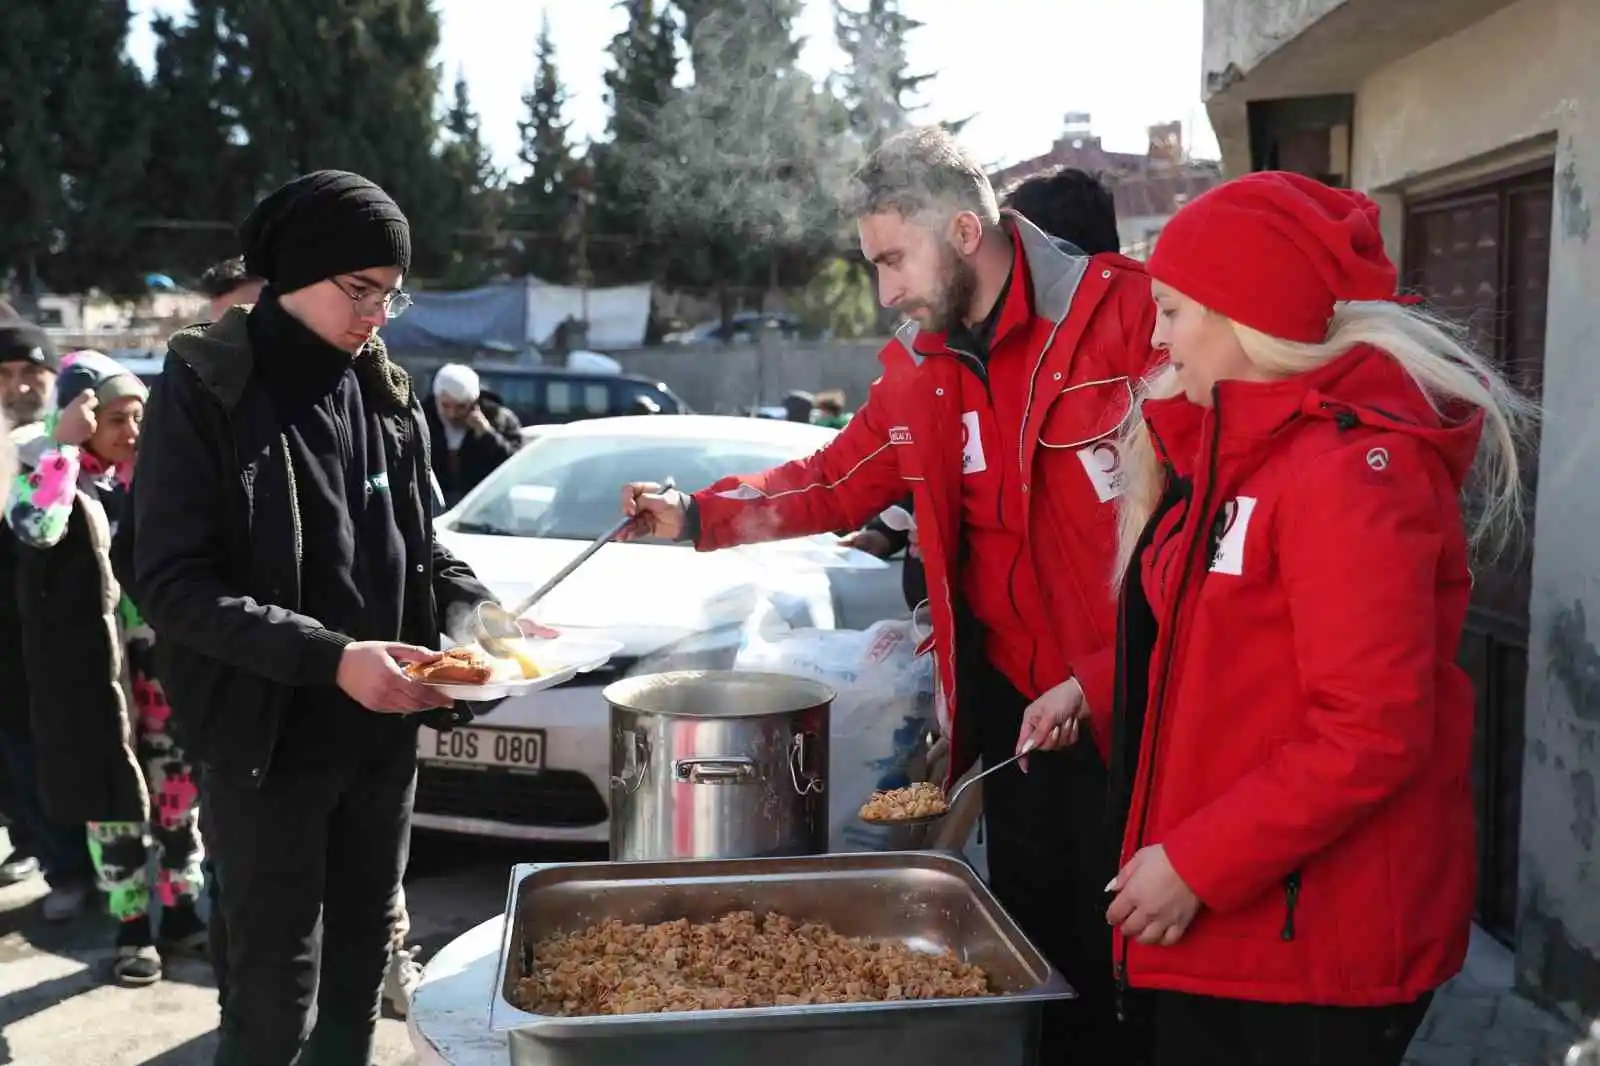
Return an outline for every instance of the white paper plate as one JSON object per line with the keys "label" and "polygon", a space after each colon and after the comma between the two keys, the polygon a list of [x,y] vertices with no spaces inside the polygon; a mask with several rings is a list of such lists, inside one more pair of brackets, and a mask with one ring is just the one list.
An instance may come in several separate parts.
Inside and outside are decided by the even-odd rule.
{"label": "white paper plate", "polygon": [[[543,672],[539,678],[527,679],[517,676],[494,679],[484,685],[468,685],[445,683],[429,684],[433,688],[455,700],[482,702],[523,695],[558,685],[605,665],[623,646],[620,641],[564,633],[555,639],[528,639],[525,646],[530,656]],[[489,658],[495,670],[516,673],[516,664],[509,661]]]}

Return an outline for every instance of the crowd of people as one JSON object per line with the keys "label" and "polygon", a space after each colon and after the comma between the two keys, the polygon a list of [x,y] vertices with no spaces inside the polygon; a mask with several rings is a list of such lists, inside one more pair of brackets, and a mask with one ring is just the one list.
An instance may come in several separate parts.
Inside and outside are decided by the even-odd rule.
{"label": "crowd of people", "polygon": [[[997,898],[1079,994],[1048,1011],[1039,1062],[1397,1066],[1435,991],[1463,964],[1473,903],[1472,689],[1453,660],[1469,597],[1472,541],[1508,536],[1519,512],[1518,430],[1535,413],[1459,335],[1398,293],[1371,200],[1291,173],[1264,172],[1225,182],[1178,212],[1145,265],[1119,256],[1110,194],[1090,175],[1059,173],[998,200],[981,166],[942,128],[893,137],[857,173],[849,205],[883,302],[907,320],[881,352],[882,374],[857,412],[827,409],[840,434],[813,457],[687,494],[642,482],[621,491],[634,530],[715,550],[749,537],[854,531],[851,543],[882,555],[914,543],[921,577],[907,597],[928,612],[950,779],[1021,753],[1025,762],[984,782],[990,880]],[[492,597],[433,536],[432,515],[516,451],[519,428],[464,365],[441,368],[424,398],[376,332],[409,302],[410,228],[398,204],[364,177],[324,170],[295,179],[262,200],[238,231],[244,256],[207,274],[212,320],[177,332],[154,389],[100,352],[57,353],[44,331],[14,318],[0,323],[0,387],[9,428],[0,578],[18,591],[0,609],[7,666],[0,742],[16,793],[4,879],[46,878],[45,918],[71,921],[102,891],[117,925],[113,977],[132,986],[160,980],[164,953],[208,951],[218,980],[221,1064],[368,1063],[384,984],[407,955],[404,891],[419,722],[446,729],[472,716],[402,669],[431,657],[451,619]]]}

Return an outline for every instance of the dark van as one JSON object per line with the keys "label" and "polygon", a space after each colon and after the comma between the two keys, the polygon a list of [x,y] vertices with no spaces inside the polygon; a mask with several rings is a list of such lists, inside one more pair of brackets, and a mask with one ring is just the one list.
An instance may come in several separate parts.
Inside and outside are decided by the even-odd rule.
{"label": "dark van", "polygon": [[664,384],[637,375],[593,373],[555,368],[523,367],[488,367],[475,365],[483,391],[492,394],[513,412],[523,425],[566,423],[590,418],[651,413],[668,414],[691,414],[690,408]]}

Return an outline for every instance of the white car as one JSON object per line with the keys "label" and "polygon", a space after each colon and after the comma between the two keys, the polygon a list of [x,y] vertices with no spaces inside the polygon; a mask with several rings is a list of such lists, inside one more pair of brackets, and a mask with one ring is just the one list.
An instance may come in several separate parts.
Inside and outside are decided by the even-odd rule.
{"label": "white car", "polygon": [[[607,667],[562,686],[506,701],[467,727],[440,734],[423,728],[418,739],[421,764],[412,824],[421,829],[534,841],[603,842],[609,840],[609,709],[600,696],[604,685],[627,674],[677,668],[728,668],[750,627],[763,619],[794,625],[862,629],[881,618],[905,616],[899,568],[839,546],[833,534],[709,553],[662,541],[614,543],[603,548],[536,607],[532,616],[558,629],[597,634],[623,642],[623,649]],[[547,427],[436,523],[439,540],[469,564],[504,604],[520,601],[617,520],[623,484],[672,476],[683,491],[695,491],[727,475],[752,473],[813,453],[836,434],[816,426],[745,418],[689,415],[604,418]]]}

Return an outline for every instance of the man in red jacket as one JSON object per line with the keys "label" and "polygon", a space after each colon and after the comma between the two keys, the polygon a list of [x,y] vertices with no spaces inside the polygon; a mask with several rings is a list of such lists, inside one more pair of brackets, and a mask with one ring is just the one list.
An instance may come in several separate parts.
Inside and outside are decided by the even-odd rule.
{"label": "man in red jacket", "polygon": [[[858,221],[862,251],[877,269],[880,301],[910,319],[880,353],[883,371],[860,410],[832,443],[811,457],[754,476],[724,480],[692,496],[637,483],[624,489],[623,511],[641,516],[640,533],[693,540],[699,550],[853,528],[912,491],[927,570],[937,671],[955,778],[979,759],[990,765],[1016,751],[1029,704],[1081,701],[1080,677],[1109,675],[1115,626],[1110,585],[1119,461],[1113,437],[1130,412],[1133,387],[1150,366],[1154,309],[1141,266],[1116,254],[1074,256],[1018,214],[1001,212],[981,166],[942,129],[927,127],[892,138],[857,172],[850,209]],[[1005,771],[984,782],[991,883],[1001,903],[1081,994],[1049,1019],[1042,1061],[1057,1061],[1072,1047],[1086,1061],[1110,1061],[1114,1026],[1109,933],[1103,916],[1113,845],[1105,831],[1105,766],[1071,724],[1025,772]]]}

